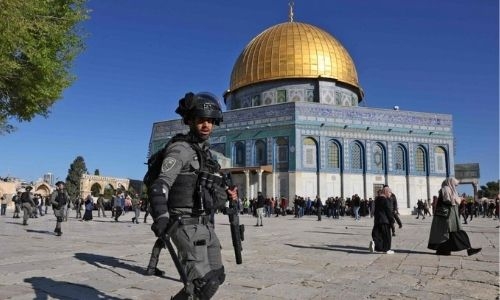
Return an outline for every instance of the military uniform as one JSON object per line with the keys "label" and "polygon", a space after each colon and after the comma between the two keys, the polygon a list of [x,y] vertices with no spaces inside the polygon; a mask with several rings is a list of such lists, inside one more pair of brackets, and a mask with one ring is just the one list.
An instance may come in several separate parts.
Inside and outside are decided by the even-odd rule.
{"label": "military uniform", "polygon": [[[50,199],[57,222],[56,221],[56,226],[54,231],[58,236],[62,235],[61,224],[64,220],[66,214],[65,213],[66,208],[70,206],[70,201],[69,196],[66,190],[62,189],[56,189],[51,195],[51,199]],[[59,182],[55,185],[58,185],[62,182]]]}
{"label": "military uniform", "polygon": [[12,200],[14,203],[15,207],[13,215],[13,218],[20,218],[19,215],[21,208],[21,192],[17,192],[17,194],[13,196]]}
{"label": "military uniform", "polygon": [[[177,249],[179,259],[186,274],[188,284],[172,299],[185,299],[191,296],[209,299],[215,294],[219,286],[225,279],[224,268],[221,257],[221,245],[214,231],[214,225],[210,221],[210,212],[224,205],[228,195],[222,186],[222,181],[219,171],[220,166],[213,160],[209,150],[209,144],[206,137],[200,137],[195,131],[190,123],[190,132],[186,135],[176,135],[164,149],[161,167],[158,177],[148,189],[151,211],[154,221],[152,229],[158,237],[168,232]],[[175,111],[184,117],[184,124],[189,124],[195,117],[209,119],[217,126],[222,119],[222,114],[218,102],[206,94],[189,94],[179,101],[179,108]],[[158,240],[153,249],[151,260],[154,265],[160,252],[154,252],[162,245]],[[149,271],[152,266],[150,261]]]}
{"label": "military uniform", "polygon": [[[177,229],[171,235],[172,240],[177,247],[180,260],[185,266],[186,274],[189,280],[208,281],[203,277],[214,275],[221,284],[224,279],[224,268],[222,264],[220,243],[214,231],[214,226],[209,220],[209,213],[203,210],[198,211],[195,203],[196,179],[191,181],[183,180],[183,177],[197,176],[196,171],[200,169],[200,162],[195,152],[188,142],[175,142],[167,148],[159,179],[165,183],[164,188],[168,194],[168,211],[170,218],[173,222],[179,222]],[[208,151],[209,142],[203,142],[198,144],[202,151]],[[196,138],[191,135],[192,142],[196,142]]]}
{"label": "military uniform", "polygon": [[33,213],[33,209],[36,207],[35,203],[33,199],[33,194],[30,192],[31,188],[26,188],[26,191],[21,194],[21,205],[23,212],[23,225],[28,225],[27,220],[31,217]]}
{"label": "military uniform", "polygon": [[102,216],[105,217],[106,217],[104,205],[104,199],[102,195],[99,195],[98,200],[97,198],[97,203],[98,217],[101,217],[101,210],[102,212]]}

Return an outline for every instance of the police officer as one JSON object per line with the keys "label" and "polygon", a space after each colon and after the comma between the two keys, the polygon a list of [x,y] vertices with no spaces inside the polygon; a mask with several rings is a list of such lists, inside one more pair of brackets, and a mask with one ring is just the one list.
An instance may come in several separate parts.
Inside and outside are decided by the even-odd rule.
{"label": "police officer", "polygon": [[228,198],[234,201],[237,197],[236,189],[224,189],[222,184],[217,181],[220,166],[210,156],[208,139],[215,125],[219,125],[223,118],[222,111],[217,97],[209,93],[187,93],[184,98],[179,100],[179,105],[175,112],[182,116],[184,124],[189,125],[189,134],[175,136],[165,148],[160,173],[158,177],[148,189],[152,215],[154,222],[151,227],[157,237],[161,237],[168,232],[177,249],[180,261],[186,272],[188,283],[173,299],[186,299],[192,297],[203,299],[210,299],[216,292],[225,279],[225,273],[221,258],[221,246],[209,217],[211,211],[225,205]]}
{"label": "police officer", "polygon": [[53,209],[55,215],[57,220],[56,225],[54,232],[55,232],[57,236],[61,236],[62,234],[61,228],[61,224],[64,220],[65,212],[65,208],[69,208],[70,202],[69,196],[65,188],[65,183],[62,181],[58,181],[56,184],[56,190],[52,193],[51,198],[51,202]]}
{"label": "police officer", "polygon": [[20,218],[19,214],[21,209],[21,196],[22,192],[19,190],[18,190],[16,195],[13,196],[12,200],[14,203],[15,207],[14,211],[13,218]]}
{"label": "police officer", "polygon": [[23,212],[23,225],[28,225],[27,221],[33,214],[33,210],[35,206],[35,203],[33,199],[33,195],[31,192],[32,188],[31,186],[27,186],[24,191],[21,195],[21,205]]}

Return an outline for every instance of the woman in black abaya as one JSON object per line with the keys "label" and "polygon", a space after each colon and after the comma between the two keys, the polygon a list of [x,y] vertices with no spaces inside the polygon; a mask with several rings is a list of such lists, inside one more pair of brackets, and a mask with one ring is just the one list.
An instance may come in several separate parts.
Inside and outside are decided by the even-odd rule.
{"label": "woman in black abaya", "polygon": [[382,191],[380,191],[374,201],[374,226],[372,230],[372,241],[370,241],[369,248],[370,252],[378,251],[383,252],[387,254],[392,254],[395,252],[391,250],[392,235],[391,234],[391,227],[394,223],[394,219],[392,209],[392,203],[390,199],[391,193],[391,189],[387,186],[385,186]]}

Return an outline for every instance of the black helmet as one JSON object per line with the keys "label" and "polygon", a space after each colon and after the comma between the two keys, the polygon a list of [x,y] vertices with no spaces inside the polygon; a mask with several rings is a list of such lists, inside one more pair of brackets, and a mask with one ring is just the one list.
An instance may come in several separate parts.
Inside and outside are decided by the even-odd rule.
{"label": "black helmet", "polygon": [[184,123],[187,124],[188,120],[195,117],[208,118],[214,119],[214,124],[219,125],[223,120],[223,116],[219,100],[216,96],[208,92],[202,92],[195,94],[190,92],[185,95],[185,97],[179,100],[179,105],[175,112],[182,116]]}

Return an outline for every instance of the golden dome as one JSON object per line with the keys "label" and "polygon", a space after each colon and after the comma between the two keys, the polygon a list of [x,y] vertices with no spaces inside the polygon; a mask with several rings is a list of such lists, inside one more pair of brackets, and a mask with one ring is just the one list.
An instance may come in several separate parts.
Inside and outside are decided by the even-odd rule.
{"label": "golden dome", "polygon": [[268,28],[250,41],[238,58],[232,70],[230,86],[230,91],[252,84],[270,80],[290,78],[332,78],[356,88],[356,93],[362,97],[363,93],[359,84],[356,70],[352,59],[345,48],[332,36],[323,30],[308,24],[296,22],[286,22]]}

